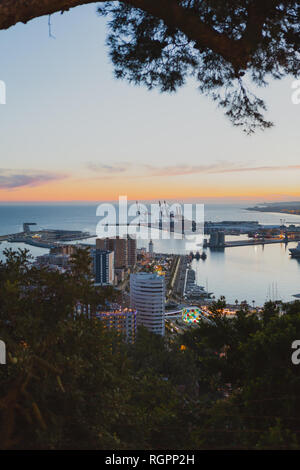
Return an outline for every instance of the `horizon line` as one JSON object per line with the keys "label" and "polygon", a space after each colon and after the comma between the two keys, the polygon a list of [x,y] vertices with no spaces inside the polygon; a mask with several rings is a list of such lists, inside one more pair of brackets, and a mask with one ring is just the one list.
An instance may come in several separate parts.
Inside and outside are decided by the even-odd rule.
{"label": "horizon line", "polygon": [[[214,202],[219,203],[223,201],[224,204],[239,203],[242,205],[246,203],[257,204],[287,203],[291,203],[300,202],[300,200],[295,199],[281,200],[280,199],[272,200],[265,199],[260,201],[259,200],[244,198],[246,199],[239,198],[205,197],[207,198],[193,197],[187,198],[181,198],[177,199],[173,198],[169,198],[141,199],[127,199],[127,202],[134,203],[139,202],[137,203],[160,202],[180,202],[178,201],[187,202],[196,202],[201,203],[201,199],[205,203]],[[119,202],[119,199],[102,199],[100,200],[18,200],[0,200],[0,205],[14,205],[46,204],[53,205],[66,204],[83,204],[88,205],[88,204],[111,203],[115,203]]]}

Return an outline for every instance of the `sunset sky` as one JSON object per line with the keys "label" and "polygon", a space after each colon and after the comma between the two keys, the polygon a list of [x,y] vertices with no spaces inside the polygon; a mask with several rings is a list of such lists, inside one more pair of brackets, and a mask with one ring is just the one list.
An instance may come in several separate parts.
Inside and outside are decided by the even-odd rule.
{"label": "sunset sky", "polygon": [[53,39],[48,36],[48,18],[44,17],[0,33],[0,50],[1,58],[0,79],[7,83],[7,105],[0,105],[0,201],[96,201],[117,199],[120,194],[127,195],[128,199],[171,199],[200,198],[204,201],[221,199],[225,202],[240,200],[263,201],[300,199],[300,186],[299,131],[300,105],[293,105],[291,99],[292,78],[270,83],[270,87],[258,92],[267,101],[269,108],[268,117],[277,125],[272,129],[250,137],[233,127],[212,101],[200,95],[192,80],[176,94],[170,95],[148,90],[115,80],[105,44],[106,20],[97,16],[96,5],[88,5],[62,15],[58,14],[51,16]]}

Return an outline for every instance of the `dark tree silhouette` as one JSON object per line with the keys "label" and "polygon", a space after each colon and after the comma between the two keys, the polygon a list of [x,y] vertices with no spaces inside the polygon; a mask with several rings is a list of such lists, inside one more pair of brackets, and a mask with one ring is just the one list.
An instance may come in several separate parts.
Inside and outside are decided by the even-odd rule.
{"label": "dark tree silhouette", "polygon": [[[279,79],[287,75],[297,77],[300,54],[300,1],[288,0],[126,0],[114,1],[100,1],[99,13],[110,17],[109,25],[110,31],[107,41],[117,77],[126,79],[137,84],[143,83],[149,88],[157,87],[164,91],[174,91],[184,84],[188,77],[193,77],[198,81],[200,91],[211,96],[221,106],[234,125],[240,126],[248,133],[252,133],[258,128],[263,129],[268,128],[273,124],[264,118],[265,103],[249,90],[249,84],[265,86],[269,78]],[[95,2],[87,0],[3,0],[0,5],[0,29],[5,29],[20,21],[26,22],[33,18],[58,11],[62,12],[76,6]]]}

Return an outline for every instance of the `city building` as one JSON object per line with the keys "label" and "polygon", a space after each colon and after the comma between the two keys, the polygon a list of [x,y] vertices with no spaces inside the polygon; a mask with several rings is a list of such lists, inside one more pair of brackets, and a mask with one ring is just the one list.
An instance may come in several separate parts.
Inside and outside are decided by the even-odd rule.
{"label": "city building", "polygon": [[25,223],[23,223],[23,231],[25,234],[29,234],[31,232],[30,227],[31,226],[35,226],[38,224],[31,222],[27,223],[29,222]]}
{"label": "city building", "polygon": [[225,232],[223,231],[215,230],[211,232],[210,237],[210,241],[209,246],[212,248],[220,248],[225,246]]}
{"label": "city building", "polygon": [[102,321],[105,328],[117,330],[120,334],[122,334],[128,343],[134,343],[136,335],[137,321],[137,314],[136,310],[118,307],[120,308],[113,311],[101,311],[96,313],[96,317]]}
{"label": "city building", "polygon": [[141,272],[143,273],[131,274],[130,277],[130,300],[131,308],[137,310],[137,324],[142,325],[152,332],[157,334],[164,335],[165,329],[165,284],[164,277],[157,274]]}
{"label": "city building", "polygon": [[115,276],[115,285],[117,285],[121,283],[125,280],[125,272],[124,268],[115,268],[114,272]]}
{"label": "city building", "polygon": [[100,238],[96,239],[96,249],[114,251],[114,268],[128,268],[128,242],[127,238],[115,237],[117,238]]}
{"label": "city building", "polygon": [[74,317],[81,315],[83,315],[89,318],[91,318],[91,308],[90,304],[84,304],[80,302],[77,302],[74,308]]}
{"label": "city building", "polygon": [[103,286],[108,285],[114,285],[114,252],[107,250],[96,249],[94,252],[94,267],[95,281],[95,285],[99,285]]}
{"label": "city building", "polygon": [[68,255],[70,256],[76,253],[76,252],[80,246],[81,245],[69,245],[65,244],[67,245],[60,245],[56,247],[51,248],[50,250],[50,254]]}
{"label": "city building", "polygon": [[137,243],[136,238],[132,238],[128,236],[127,243],[127,251],[128,263],[128,267],[132,267],[131,268],[135,266],[137,262]]}
{"label": "city building", "polygon": [[153,244],[152,240],[150,240],[149,245],[149,254],[151,258],[153,255]]}
{"label": "city building", "polygon": [[53,254],[49,253],[51,254],[47,254],[41,255],[36,257],[36,262],[38,265],[49,266],[57,266],[65,268],[69,266],[70,262],[70,258],[68,255],[62,254]]}
{"label": "city building", "polygon": [[105,238],[97,238],[96,241],[96,250],[109,250],[111,248],[110,241],[113,239]]}

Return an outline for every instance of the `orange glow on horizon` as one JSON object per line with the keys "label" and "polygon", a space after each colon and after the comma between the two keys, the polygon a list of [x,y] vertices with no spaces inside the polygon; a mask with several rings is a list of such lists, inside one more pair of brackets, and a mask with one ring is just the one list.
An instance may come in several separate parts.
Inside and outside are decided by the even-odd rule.
{"label": "orange glow on horizon", "polygon": [[163,181],[142,179],[133,181],[105,180],[97,181],[93,180],[75,181],[71,179],[47,183],[42,186],[17,188],[9,190],[5,189],[0,189],[0,202],[73,202],[80,201],[84,202],[107,201],[113,201],[118,200],[119,195],[127,195],[127,200],[152,200],[163,199],[167,200],[204,199],[218,199],[251,200],[255,201],[260,200],[272,201],[296,198],[300,198],[300,194],[299,187],[279,188],[266,187],[262,188],[255,188],[241,184],[237,185],[232,185],[225,181],[222,186],[215,187],[209,184],[204,185],[203,183],[196,188],[194,182],[181,182],[180,178],[176,181],[167,181],[164,177]]}

